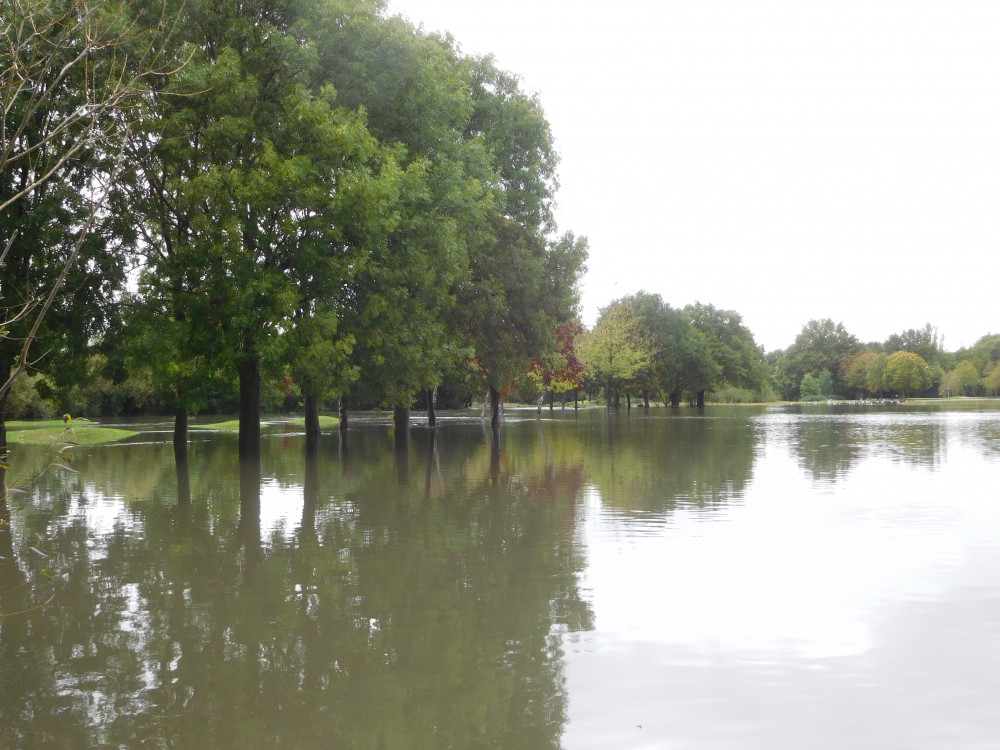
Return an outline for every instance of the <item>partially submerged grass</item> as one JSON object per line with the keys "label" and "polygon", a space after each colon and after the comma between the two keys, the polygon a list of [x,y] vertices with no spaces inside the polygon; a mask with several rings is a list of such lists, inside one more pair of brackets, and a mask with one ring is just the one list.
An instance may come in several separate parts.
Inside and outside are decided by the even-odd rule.
{"label": "partially submerged grass", "polygon": [[[228,420],[222,422],[202,424],[190,424],[188,429],[238,433],[239,429],[239,420]],[[292,426],[304,428],[305,424],[304,417],[285,420],[268,421],[261,425],[266,430],[270,428],[280,428],[286,426]],[[335,417],[320,415],[319,420],[321,430],[336,427],[339,423],[339,419]]]}
{"label": "partially submerged grass", "polygon": [[93,426],[93,422],[84,418],[80,418],[67,421],[62,419],[34,420],[14,420],[6,422],[8,431],[17,430],[52,429],[62,429],[68,427],[79,425]]}
{"label": "partially submerged grass", "polygon": [[60,421],[58,425],[59,429],[54,430],[49,427],[37,427],[8,429],[7,442],[13,445],[48,445],[58,442],[70,442],[82,445],[94,445],[112,442],[135,436],[137,432],[115,428],[86,425],[65,425]]}

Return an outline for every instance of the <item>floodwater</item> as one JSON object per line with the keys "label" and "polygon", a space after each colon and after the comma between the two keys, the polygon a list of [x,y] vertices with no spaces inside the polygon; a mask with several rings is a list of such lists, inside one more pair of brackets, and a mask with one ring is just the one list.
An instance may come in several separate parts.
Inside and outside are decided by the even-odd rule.
{"label": "floodwater", "polygon": [[[305,460],[303,435],[278,429],[265,436],[261,475],[239,472],[233,435],[193,433],[187,473],[175,467],[168,424],[145,424],[143,433],[127,443],[77,449],[71,470],[53,468],[7,501],[10,523],[0,540],[0,748],[344,748],[354,750],[721,748],[1000,749],[1000,410],[984,401],[955,407],[726,407],[605,413],[509,411],[498,442],[473,413],[444,413],[434,433],[417,421],[407,435],[395,435],[384,417],[356,418],[346,436],[324,435],[317,460]],[[31,463],[31,451],[16,451],[15,469]]]}

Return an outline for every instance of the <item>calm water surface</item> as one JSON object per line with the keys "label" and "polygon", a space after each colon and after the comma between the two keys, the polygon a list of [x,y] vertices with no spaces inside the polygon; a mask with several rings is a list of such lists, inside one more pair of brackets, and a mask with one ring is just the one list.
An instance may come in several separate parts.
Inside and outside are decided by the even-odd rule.
{"label": "calm water surface", "polygon": [[[587,750],[593,748],[1000,748],[1000,411],[975,402],[959,408],[728,408],[620,413],[510,413],[498,443],[472,414],[446,414],[435,434],[416,424],[405,440],[379,418],[358,419],[343,442],[336,433],[324,437],[317,461],[306,461],[302,436],[278,427],[265,438],[262,476],[240,475],[232,435],[194,434],[187,473],[175,467],[167,423],[150,424],[130,443],[77,449],[74,472],[51,470],[25,492],[8,495],[10,526],[0,537],[0,748],[346,748],[360,750],[486,748]],[[21,450],[14,459],[22,467],[32,454]]]}

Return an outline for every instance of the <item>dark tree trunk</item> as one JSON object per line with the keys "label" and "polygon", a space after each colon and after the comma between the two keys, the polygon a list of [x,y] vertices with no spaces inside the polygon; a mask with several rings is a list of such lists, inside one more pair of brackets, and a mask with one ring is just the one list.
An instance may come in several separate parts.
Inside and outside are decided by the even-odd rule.
{"label": "dark tree trunk", "polygon": [[342,394],[339,398],[338,407],[339,405],[339,429],[342,431],[346,430],[348,425],[348,398],[346,394]]}
{"label": "dark tree trunk", "polygon": [[318,400],[313,396],[307,394],[304,399],[306,440],[305,445],[306,452],[311,455],[316,453],[318,448],[320,433]]}
{"label": "dark tree trunk", "polygon": [[553,410],[554,402],[554,393],[550,391],[549,396],[549,408],[550,414]]}
{"label": "dark tree trunk", "polygon": [[180,407],[175,410],[175,418],[173,436],[173,445],[175,461],[187,460],[188,430],[189,415],[185,408]]}
{"label": "dark tree trunk", "polygon": [[499,429],[500,421],[500,395],[498,390],[491,385],[489,388],[489,396],[491,411],[491,427],[494,431]]}
{"label": "dark tree trunk", "polygon": [[428,426],[432,428],[436,426],[436,408],[437,386],[427,391],[427,410]]}
{"label": "dark tree trunk", "polygon": [[672,407],[679,407],[680,402],[682,394],[679,390],[675,390],[670,393],[670,403]]}
{"label": "dark tree trunk", "polygon": [[578,410],[578,389],[574,388],[574,410]]}
{"label": "dark tree trunk", "polygon": [[648,410],[650,408],[649,397],[649,391],[644,389],[642,393],[644,409]]}
{"label": "dark tree trunk", "polygon": [[630,392],[626,391],[627,410],[631,410],[631,403]]}
{"label": "dark tree trunk", "polygon": [[397,434],[400,432],[407,433],[409,426],[409,411],[408,407],[398,407],[394,407],[393,416],[393,422]]}
{"label": "dark tree trunk", "polygon": [[614,394],[614,406],[616,409],[620,408],[620,393],[616,391]]}
{"label": "dark tree trunk", "polygon": [[607,381],[606,390],[606,410],[610,410],[612,405],[613,392],[612,385],[612,379],[609,377]]}
{"label": "dark tree trunk", "polygon": [[252,461],[259,461],[261,456],[260,407],[260,395],[261,383],[258,358],[256,353],[245,353],[237,365],[239,377],[239,455],[241,462]]}
{"label": "dark tree trunk", "polygon": [[697,408],[704,408],[705,404],[705,390],[702,389],[697,392]]}

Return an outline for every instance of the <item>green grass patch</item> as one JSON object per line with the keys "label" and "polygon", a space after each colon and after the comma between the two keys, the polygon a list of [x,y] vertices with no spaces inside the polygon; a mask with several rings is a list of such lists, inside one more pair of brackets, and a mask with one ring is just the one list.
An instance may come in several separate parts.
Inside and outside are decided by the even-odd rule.
{"label": "green grass patch", "polygon": [[66,427],[80,425],[89,426],[93,426],[94,423],[84,418],[74,419],[67,423],[60,419],[38,420],[13,420],[6,423],[8,431],[14,430],[55,429],[62,429]]}
{"label": "green grass patch", "polygon": [[[190,424],[188,429],[239,433],[239,420],[228,420],[223,422],[200,424]],[[279,429],[286,426],[305,427],[305,417],[286,420],[276,420],[262,425],[263,430],[274,429]],[[339,423],[339,418],[321,415],[319,419],[321,430],[336,427]]]}
{"label": "green grass patch", "polygon": [[239,420],[229,420],[223,422],[203,424],[189,424],[189,429],[196,430],[207,430],[227,432],[239,432]]}
{"label": "green grass patch", "polygon": [[[336,417],[321,415],[319,417],[319,425],[321,430],[336,427],[339,425],[339,419]],[[305,418],[303,417],[290,420],[286,424],[304,428],[305,426]]]}
{"label": "green grass patch", "polygon": [[71,442],[83,445],[97,445],[116,441],[135,436],[137,432],[115,428],[111,428],[96,426],[74,426],[69,430],[60,421],[57,429],[41,427],[36,428],[9,430],[7,436],[7,443],[14,445],[49,445],[54,442]]}

